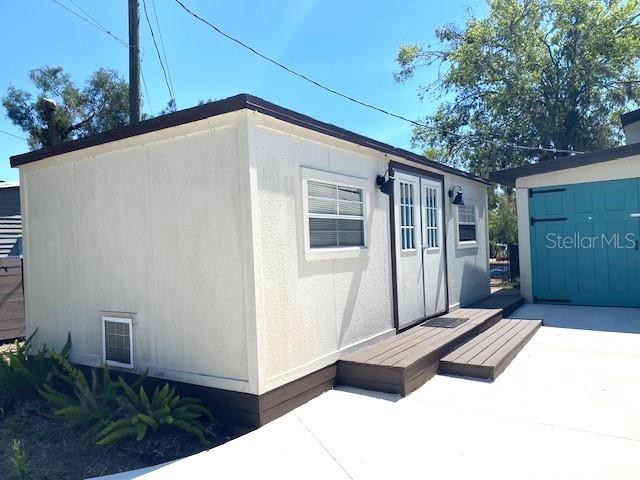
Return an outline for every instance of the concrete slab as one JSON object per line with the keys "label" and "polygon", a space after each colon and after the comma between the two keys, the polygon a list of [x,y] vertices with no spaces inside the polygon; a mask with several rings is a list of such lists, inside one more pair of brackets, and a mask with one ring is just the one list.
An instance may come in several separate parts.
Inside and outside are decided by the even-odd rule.
{"label": "concrete slab", "polygon": [[[623,326],[611,312],[624,309],[597,309],[577,307],[526,305],[511,316],[515,318],[544,318],[545,324],[499,378],[492,383],[439,375],[406,398],[354,389],[340,388],[326,393],[263,428],[215,449],[174,462],[150,472],[121,474],[109,478],[121,480],[130,479],[208,478],[215,476],[238,478],[409,479],[419,478],[566,479],[636,479],[640,465],[640,335],[618,330],[631,330],[640,320],[640,311],[629,309],[624,314],[631,326]],[[607,321],[614,331],[601,331]]]}
{"label": "concrete slab", "polygon": [[634,308],[608,307],[596,307],[561,305],[527,304],[518,309],[518,317],[512,314],[512,318],[526,318],[533,319],[544,318],[546,326],[562,328],[573,328],[587,330],[628,333],[640,333],[640,309]]}

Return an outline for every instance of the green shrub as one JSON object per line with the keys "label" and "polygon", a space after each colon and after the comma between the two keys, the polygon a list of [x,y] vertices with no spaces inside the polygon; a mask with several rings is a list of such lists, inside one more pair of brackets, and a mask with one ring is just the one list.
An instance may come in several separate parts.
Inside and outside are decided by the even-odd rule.
{"label": "green shrub", "polygon": [[200,420],[204,416],[213,422],[213,417],[208,409],[203,406],[197,399],[177,395],[175,389],[166,384],[161,388],[156,387],[150,399],[142,385],[137,392],[120,377],[118,382],[127,399],[123,403],[119,397],[124,417],[110,422],[107,426],[96,434],[95,438],[97,445],[107,445],[125,437],[134,437],[138,441],[143,440],[150,429],[156,431],[162,426],[171,426],[185,431],[198,437],[202,443],[206,443],[203,426]]}
{"label": "green shrub", "polygon": [[[61,353],[51,351],[51,357],[58,363],[59,369],[56,369],[56,374],[66,385],[67,389],[59,389],[46,383],[40,391],[42,397],[60,407],[54,411],[54,415],[61,417],[74,427],[79,427],[87,438],[93,439],[96,433],[106,426],[114,412],[114,407],[118,407],[118,384],[112,381],[108,368],[104,368],[101,382],[99,383],[96,368],[91,369],[91,382],[89,382],[83,372],[73,365],[71,361]],[[145,380],[143,375],[139,380],[140,384]]]}
{"label": "green shrub", "polygon": [[83,373],[66,358],[55,352],[51,355],[60,363],[61,375],[74,393],[70,395],[50,385],[44,385],[41,391],[42,396],[60,407],[53,413],[84,431],[83,435],[99,445],[107,445],[128,437],[141,441],[146,437],[150,430],[155,432],[163,426],[181,429],[199,438],[202,442],[206,443],[203,426],[200,420],[205,417],[213,422],[213,415],[196,399],[177,395],[175,389],[166,384],[161,388],[156,387],[150,399],[143,386],[146,375],[141,376],[134,382],[129,384],[120,376],[117,381],[112,381],[109,369],[104,365],[102,380],[98,381],[96,369],[92,370],[91,384]]}
{"label": "green shrub", "polygon": [[[40,389],[54,381],[57,371],[56,367],[57,361],[52,358],[46,345],[33,355],[29,354],[37,331],[21,344],[16,341],[15,348],[11,351],[0,355],[0,408],[5,407],[14,400],[22,396],[37,394]],[[58,354],[60,358],[67,359],[71,346],[71,338],[70,333],[63,348]]]}

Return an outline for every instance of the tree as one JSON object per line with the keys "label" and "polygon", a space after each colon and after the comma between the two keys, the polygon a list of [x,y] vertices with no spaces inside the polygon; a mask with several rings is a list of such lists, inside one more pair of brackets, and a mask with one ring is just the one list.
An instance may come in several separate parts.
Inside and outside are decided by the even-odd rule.
{"label": "tree", "polygon": [[[411,44],[401,46],[397,58],[400,69],[394,77],[401,82],[412,77],[423,67],[437,67],[439,74],[435,81],[419,88],[419,96],[444,98],[436,113],[423,119],[428,128],[416,127],[413,134],[413,144],[426,149],[438,159],[467,169],[476,174],[485,175],[490,171],[559,157],[563,154],[511,148],[512,143],[566,150],[587,151],[618,145],[622,139],[619,123],[619,114],[636,104],[640,98],[640,11],[637,0],[489,0],[487,17],[483,18],[470,17],[462,29],[449,24],[435,31],[439,44],[434,47]],[[478,138],[491,139],[497,143],[481,142]]]}
{"label": "tree", "polygon": [[62,67],[54,67],[44,66],[30,71],[29,77],[37,90],[37,94],[10,86],[2,102],[11,121],[20,127],[29,135],[28,142],[31,149],[52,145],[56,141],[50,137],[48,129],[48,120],[52,122],[59,136],[58,140],[65,141],[101,132],[124,125],[128,122],[129,109],[128,100],[128,83],[113,70],[102,68],[93,73],[82,88],[75,85],[68,74],[64,72]]}
{"label": "tree", "polygon": [[515,195],[506,195],[502,194],[495,197],[495,207],[489,213],[489,237],[494,242],[504,244],[518,244],[517,225],[517,220],[515,199]]}

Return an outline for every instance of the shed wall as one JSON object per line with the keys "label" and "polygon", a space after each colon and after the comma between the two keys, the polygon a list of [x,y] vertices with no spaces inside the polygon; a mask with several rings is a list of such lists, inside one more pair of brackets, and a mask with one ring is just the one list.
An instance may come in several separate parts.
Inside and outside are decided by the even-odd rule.
{"label": "shed wall", "polygon": [[[381,193],[375,185],[376,175],[384,173],[391,160],[423,168],[411,162],[283,122],[255,112],[249,112],[249,126],[253,223],[256,272],[258,351],[261,391],[267,391],[334,362],[351,349],[394,333],[389,212],[389,197]],[[346,252],[310,252],[305,248],[304,227],[305,217],[302,194],[303,179],[309,173],[306,169],[343,175],[345,182],[362,182],[366,187],[366,249]],[[478,247],[474,249],[457,249],[455,232],[456,224],[450,204],[446,206],[449,265],[450,304],[455,307],[489,295],[489,272],[486,215],[487,200],[486,185],[446,173],[444,186],[461,185],[465,190],[465,198],[478,206]]]}
{"label": "shed wall", "polygon": [[248,337],[253,315],[253,303],[248,184],[248,166],[246,160],[246,125],[242,111],[63,155],[21,167],[22,197],[25,214],[25,264],[27,284],[27,331],[38,329],[37,341],[59,348],[71,331],[73,343],[72,357],[81,364],[96,365],[102,364],[101,312],[133,312],[134,362],[137,371],[149,369],[151,375],[208,386],[255,393],[256,386],[249,367]]}

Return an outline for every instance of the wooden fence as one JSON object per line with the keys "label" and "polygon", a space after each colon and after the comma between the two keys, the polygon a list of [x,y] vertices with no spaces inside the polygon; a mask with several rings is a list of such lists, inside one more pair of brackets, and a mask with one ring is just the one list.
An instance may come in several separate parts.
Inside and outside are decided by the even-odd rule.
{"label": "wooden fence", "polygon": [[25,319],[23,286],[23,279],[22,260],[17,257],[0,258],[0,341],[21,337],[25,336]]}

